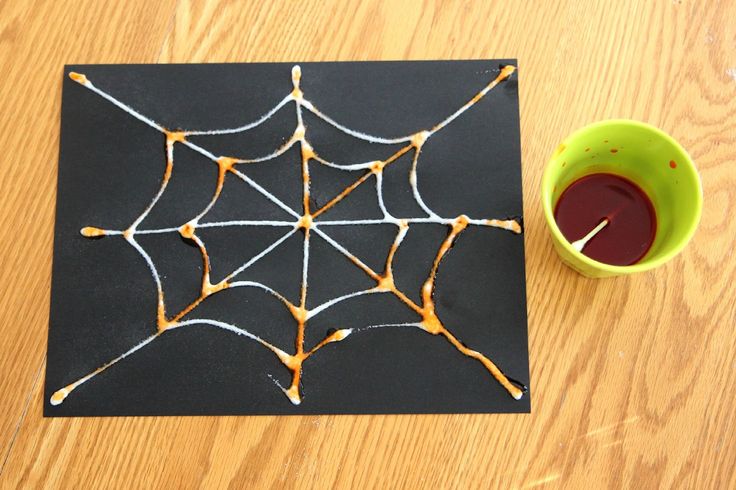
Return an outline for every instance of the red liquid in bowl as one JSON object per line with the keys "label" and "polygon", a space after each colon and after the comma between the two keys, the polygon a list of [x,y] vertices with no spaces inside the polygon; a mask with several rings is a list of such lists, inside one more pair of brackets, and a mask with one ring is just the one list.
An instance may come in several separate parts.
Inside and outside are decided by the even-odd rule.
{"label": "red liquid in bowl", "polygon": [[586,256],[603,263],[622,266],[634,264],[644,257],[654,241],[656,230],[656,217],[651,200],[641,188],[626,178],[607,173],[599,173],[586,176],[577,180],[564,190],[556,205],[554,214],[555,220],[563,235],[571,243],[584,237],[604,219],[608,219],[609,223],[589,241],[582,251]]}

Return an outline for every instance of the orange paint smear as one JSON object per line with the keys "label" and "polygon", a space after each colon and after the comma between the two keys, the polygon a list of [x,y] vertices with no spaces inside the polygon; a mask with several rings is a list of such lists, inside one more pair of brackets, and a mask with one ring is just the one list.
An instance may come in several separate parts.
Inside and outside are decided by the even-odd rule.
{"label": "orange paint smear", "polygon": [[352,329],[341,329],[335,331],[327,336],[321,341],[312,349],[304,355],[304,360],[305,360],[321,348],[330,343],[338,342],[343,340],[352,333]]}
{"label": "orange paint smear", "polygon": [[316,218],[342,200],[346,197],[355,189],[367,180],[373,173],[370,171],[365,173],[359,178],[354,182],[344,189],[327,203],[314,213],[313,217]]}
{"label": "orange paint smear", "polygon": [[[310,185],[309,162],[310,158],[314,157],[314,153],[309,144],[304,140],[301,145],[302,159],[302,175],[303,197],[303,211],[305,217],[311,216],[310,209]],[[308,146],[308,150],[304,148]]]}
{"label": "orange paint smear", "polygon": [[182,143],[186,141],[186,133],[181,131],[166,131],[165,134],[166,134],[167,142],[178,142]]}
{"label": "orange paint smear", "polygon": [[220,157],[217,162],[221,170],[228,171],[232,171],[237,163],[237,159],[229,157]]}
{"label": "orange paint smear", "polygon": [[165,172],[163,178],[164,182],[168,182],[170,180],[173,170],[173,164],[172,162],[168,162],[166,166]]}

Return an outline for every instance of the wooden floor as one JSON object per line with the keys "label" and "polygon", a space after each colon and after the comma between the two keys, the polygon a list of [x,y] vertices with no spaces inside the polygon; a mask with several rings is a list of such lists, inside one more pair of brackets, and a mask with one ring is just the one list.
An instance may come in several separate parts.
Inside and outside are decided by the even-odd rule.
{"label": "wooden floor", "polygon": [[[575,488],[736,488],[736,103],[736,3],[732,0],[602,1],[492,2],[299,2],[87,1],[0,0],[0,265],[0,486],[4,488],[257,488],[328,487],[351,488]],[[42,419],[42,390],[47,328],[62,72],[63,63],[141,63],[485,58],[518,57],[519,64],[529,310],[531,377],[533,386],[532,415],[497,415]],[[667,130],[689,150],[701,172],[705,198],[703,218],[696,237],[682,255],[657,271],[632,277],[595,281],[576,275],[558,262],[545,229],[539,197],[540,174],[554,147],[571,129],[611,116],[644,120]]]}

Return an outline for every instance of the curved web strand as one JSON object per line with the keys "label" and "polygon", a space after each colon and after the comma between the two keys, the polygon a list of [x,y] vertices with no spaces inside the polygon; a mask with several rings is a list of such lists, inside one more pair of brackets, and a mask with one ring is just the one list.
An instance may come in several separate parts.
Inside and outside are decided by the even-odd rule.
{"label": "curved web strand", "polygon": [[[84,74],[70,73],[72,79],[135,118],[166,135],[166,166],[159,190],[150,203],[126,230],[113,230],[88,226],[80,231],[86,237],[121,236],[139,253],[149,268],[157,288],[158,304],[155,332],[122,354],[54,393],[49,402],[56,406],[78,387],[173,329],[197,325],[210,326],[227,330],[269,349],[292,374],[292,381],[287,388],[275,382],[293,404],[301,403],[301,379],[304,362],[323,347],[341,341],[356,332],[367,332],[379,328],[413,327],[443,338],[464,356],[480,362],[499,383],[517,400],[524,394],[486,355],[468,347],[456,338],[438,317],[433,298],[437,272],[442,261],[460,234],[470,225],[505,229],[517,234],[522,232],[519,222],[512,219],[453,217],[441,217],[423,201],[417,185],[419,159],[422,147],[428,138],[448,125],[478,102],[499,83],[508,78],[516,68],[504,66],[499,74],[461,107],[429,129],[404,136],[390,138],[372,135],[347,127],[321,111],[305,97],[300,87],[301,68],[297,65],[292,68],[292,91],[271,109],[254,121],[232,128],[206,130],[170,131],[94,85]],[[188,318],[207,297],[224,290],[238,287],[254,288],[280,301],[292,315],[297,327],[293,349],[280,348],[240,327],[214,319]],[[175,147],[177,143],[187,146],[219,166],[215,190],[208,204],[187,223],[160,229],[138,229],[166,190],[174,165]],[[200,294],[194,301],[173,315],[167,315],[165,294],[153,260],[135,239],[135,234],[178,233],[195,244],[202,255],[203,270]],[[336,329],[307,351],[304,347],[304,336],[308,321],[339,303],[370,294],[392,294],[417,316],[416,322],[376,324],[354,329]],[[210,259],[205,244],[197,234],[197,228],[226,228],[236,226],[262,226],[287,228],[285,233],[216,284],[210,282]],[[307,310],[310,243],[314,235],[325,241],[376,282],[375,287],[343,294]],[[430,223],[448,227],[448,234],[438,250],[429,275],[421,288],[422,302],[416,303],[395,285],[392,261],[404,238],[414,223]],[[187,136],[202,136],[239,133],[258,127],[292,101],[295,109],[295,130],[285,144],[264,156],[216,156],[205,148],[188,140]],[[407,144],[382,160],[352,164],[337,164],[320,158],[309,141],[303,119],[305,109],[340,131],[357,139],[384,145]],[[254,281],[233,279],[300,230],[303,234],[303,257],[299,299],[294,303],[267,285]],[[219,198],[226,178],[231,175],[242,180],[269,201],[290,215],[293,221],[241,220],[201,223]],[[243,167],[253,163],[264,163],[274,159],[296,144],[301,146],[302,210],[292,209],[245,173]],[[372,225],[392,223],[397,227],[396,236],[387,255],[383,271],[375,271],[324,231],[332,226]],[[414,151],[408,178],[414,199],[427,217],[394,217],[383,199],[383,170],[403,155]],[[372,220],[330,220],[316,219],[373,177],[375,178],[376,197],[384,218]],[[362,175],[318,209],[310,209],[310,162],[350,172],[363,171]]]}

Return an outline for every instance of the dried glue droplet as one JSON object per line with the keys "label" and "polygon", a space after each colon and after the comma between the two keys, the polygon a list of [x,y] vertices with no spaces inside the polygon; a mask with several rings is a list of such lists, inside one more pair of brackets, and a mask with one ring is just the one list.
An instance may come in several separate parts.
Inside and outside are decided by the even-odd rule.
{"label": "dried glue droplet", "polygon": [[191,222],[189,222],[179,227],[179,232],[181,236],[188,239],[192,239],[194,235],[196,228],[196,224]]}
{"label": "dried glue droplet", "polygon": [[106,231],[102,229],[94,227],[88,227],[81,228],[80,233],[87,238],[106,236]]}
{"label": "dried glue droplet", "polygon": [[88,80],[84,74],[82,74],[74,72],[69,72],[69,77],[76,82],[81,84],[84,85],[88,83]]}
{"label": "dried glue droplet", "polygon": [[506,65],[501,68],[500,76],[499,74],[499,79],[503,80],[503,79],[507,78],[512,74],[513,74],[516,69],[516,67],[512,65]]}
{"label": "dried glue droplet", "polygon": [[56,406],[60,404],[65,400],[69,393],[69,392],[66,388],[62,388],[54,393],[50,399],[50,401],[51,405]]}
{"label": "dried glue droplet", "polygon": [[299,405],[301,402],[301,396],[300,398],[298,387],[291,387],[287,390],[285,390],[285,393],[293,405]]}

